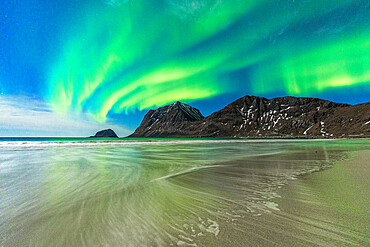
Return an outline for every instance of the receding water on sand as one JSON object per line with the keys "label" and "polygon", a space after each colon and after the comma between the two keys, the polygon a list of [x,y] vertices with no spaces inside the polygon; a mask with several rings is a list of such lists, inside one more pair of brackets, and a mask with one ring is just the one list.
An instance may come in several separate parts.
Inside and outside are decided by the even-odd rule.
{"label": "receding water on sand", "polygon": [[[369,140],[173,140],[132,140],[104,141],[16,140],[5,140],[0,143],[0,246],[219,246],[238,246],[278,244],[283,242],[313,245],[362,244],[361,240],[353,237],[353,228],[343,235],[344,228],[337,229],[332,225],[323,225],[318,233],[318,227],[305,228],[309,222],[290,217],[282,208],[285,204],[281,201],[288,184],[304,175],[330,167],[338,160],[348,156],[348,151],[370,150]],[[308,229],[305,231],[297,231],[293,236],[287,225]],[[316,204],[315,198],[311,196],[305,204]]]}

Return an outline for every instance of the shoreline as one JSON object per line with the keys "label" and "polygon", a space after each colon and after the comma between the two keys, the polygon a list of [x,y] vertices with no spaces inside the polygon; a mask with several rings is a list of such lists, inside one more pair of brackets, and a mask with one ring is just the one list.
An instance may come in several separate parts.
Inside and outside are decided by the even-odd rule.
{"label": "shoreline", "polygon": [[370,136],[356,136],[350,137],[352,136],[340,137],[327,137],[319,136],[315,137],[311,136],[277,136],[245,137],[186,137],[182,136],[176,137],[173,136],[169,137],[132,137],[128,136],[124,137],[84,137],[86,136],[79,137],[75,137],[67,136],[69,137],[55,136],[56,137],[42,136],[0,136],[0,141],[15,139],[23,140],[28,139],[32,140],[47,139],[62,139],[71,140],[75,139],[81,140],[92,141],[103,140],[101,141],[120,140],[133,140],[140,139],[138,140],[157,139],[161,140],[164,139],[187,139],[192,140],[196,139],[215,140],[222,140],[226,139],[231,140],[239,140],[248,139],[253,140],[270,139],[275,140],[273,139],[280,140],[300,140],[298,139],[307,140],[347,140],[362,139],[360,140],[369,139],[370,141]]}

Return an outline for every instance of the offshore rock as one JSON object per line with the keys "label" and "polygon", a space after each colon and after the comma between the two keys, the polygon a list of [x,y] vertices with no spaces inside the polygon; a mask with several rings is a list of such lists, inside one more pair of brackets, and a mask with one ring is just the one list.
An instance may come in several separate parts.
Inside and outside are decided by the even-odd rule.
{"label": "offshore rock", "polygon": [[114,138],[118,138],[118,137],[115,132],[111,129],[107,129],[99,131],[93,136],[90,136],[95,138],[97,137]]}

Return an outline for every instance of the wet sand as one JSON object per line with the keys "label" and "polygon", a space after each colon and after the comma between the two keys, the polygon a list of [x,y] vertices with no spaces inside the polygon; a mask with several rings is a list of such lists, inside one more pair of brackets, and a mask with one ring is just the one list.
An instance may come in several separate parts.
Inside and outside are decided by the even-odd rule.
{"label": "wet sand", "polygon": [[336,162],[332,168],[304,175],[281,187],[278,192],[279,196],[273,200],[278,206],[269,213],[258,216],[252,215],[246,215],[226,225],[220,225],[221,232],[216,238],[203,240],[200,246],[366,246],[370,246],[369,217],[368,213],[370,206],[369,199],[370,185],[369,181],[370,173],[369,167],[370,161],[370,150],[364,151],[346,153],[346,158]]}
{"label": "wet sand", "polygon": [[293,218],[299,220],[309,228],[315,231],[321,244],[327,246],[348,246],[352,245],[356,246],[369,246],[370,242],[370,233],[369,231],[370,219],[368,214],[370,207],[369,195],[370,191],[370,172],[369,168],[370,162],[370,150],[354,152],[348,154],[353,157],[337,162],[331,169],[307,175],[289,184],[280,191],[281,198],[275,200],[280,206],[282,212],[276,214],[282,217],[293,216]]}
{"label": "wet sand", "polygon": [[367,199],[369,190],[368,172],[370,142],[366,140],[325,140],[320,141],[298,140],[294,141],[276,140],[237,140],[210,142],[181,140],[174,142],[115,143],[109,146],[98,143],[30,143],[25,146],[10,144],[1,150],[0,165],[0,246],[194,246],[369,246],[367,210],[369,206]]}

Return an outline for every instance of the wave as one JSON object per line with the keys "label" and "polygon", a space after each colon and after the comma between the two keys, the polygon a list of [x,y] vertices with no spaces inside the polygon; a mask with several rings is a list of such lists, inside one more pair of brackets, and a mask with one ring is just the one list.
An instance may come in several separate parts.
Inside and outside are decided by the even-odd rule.
{"label": "wave", "polygon": [[211,140],[207,139],[203,140],[197,139],[175,140],[167,140],[150,139],[146,140],[95,140],[73,141],[68,140],[60,141],[0,141],[0,148],[38,148],[61,147],[88,146],[116,146],[139,145],[157,145],[180,144],[193,144],[232,143],[280,143],[303,142],[332,141],[336,139],[293,139],[295,140],[287,139],[217,139]]}
{"label": "wave", "polygon": [[[151,182],[155,182],[158,181],[172,178],[190,173],[205,169],[214,168],[220,167],[233,166],[233,163],[228,163],[227,161],[223,161],[223,163],[217,163],[213,165],[204,165],[196,167],[194,167],[178,172],[170,174],[151,180]],[[281,154],[285,152],[283,151],[278,151],[276,152],[270,152],[257,154],[253,154],[245,156],[244,155],[244,159],[248,157],[248,158],[265,156]],[[236,160],[230,159],[229,161],[237,162]]]}

